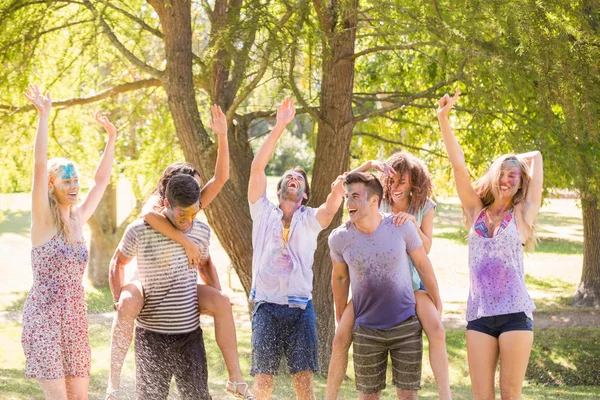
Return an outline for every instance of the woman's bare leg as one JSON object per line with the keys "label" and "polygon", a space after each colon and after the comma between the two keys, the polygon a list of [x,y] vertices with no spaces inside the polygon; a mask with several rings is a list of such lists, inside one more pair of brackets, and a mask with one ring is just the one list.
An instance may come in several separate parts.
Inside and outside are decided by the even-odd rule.
{"label": "woman's bare leg", "polygon": [[[237,339],[231,304],[229,297],[213,287],[205,285],[198,285],[198,301],[200,309],[202,313],[207,313],[213,316],[216,342],[220,349],[227,369],[229,380],[234,382],[241,383],[245,382],[242,375],[237,347]],[[233,390],[233,387],[228,387],[229,390]],[[242,386],[239,391],[245,390]]]}
{"label": "woman's bare leg", "polygon": [[67,400],[66,382],[64,378],[60,379],[48,379],[50,380],[42,379],[37,379],[44,394],[44,398],[47,400]]}
{"label": "woman's bare leg", "polygon": [[140,281],[133,281],[124,286],[119,299],[117,313],[113,322],[111,341],[111,362],[107,393],[120,390],[120,378],[122,369],[127,352],[131,344],[134,328],[134,323],[135,319],[140,312],[144,304],[143,289]]}
{"label": "woman's bare leg", "polygon": [[509,331],[501,334],[499,338],[500,358],[500,388],[502,400],[520,400],[522,396],[522,387],[526,372],[533,343],[533,331]]}
{"label": "woman's bare leg", "polygon": [[88,396],[89,378],[75,377],[65,377],[66,386],[67,398],[69,400],[87,400]]}
{"label": "woman's bare leg", "polygon": [[466,335],[467,352],[470,378],[474,400],[495,400],[495,396],[494,381],[499,352],[498,340],[493,336],[474,330],[467,330]]}
{"label": "woman's bare leg", "polygon": [[440,400],[451,400],[451,395],[449,377],[449,366],[446,345],[445,330],[434,303],[426,292],[421,290],[415,291],[416,309],[417,316],[429,341],[429,359],[436,383]]}
{"label": "woman's bare leg", "polygon": [[333,341],[331,358],[328,373],[326,392],[325,400],[336,400],[341,386],[347,370],[348,360],[348,353],[352,340],[352,329],[354,325],[354,313],[352,300],[350,300],[343,313],[340,322],[337,327]]}

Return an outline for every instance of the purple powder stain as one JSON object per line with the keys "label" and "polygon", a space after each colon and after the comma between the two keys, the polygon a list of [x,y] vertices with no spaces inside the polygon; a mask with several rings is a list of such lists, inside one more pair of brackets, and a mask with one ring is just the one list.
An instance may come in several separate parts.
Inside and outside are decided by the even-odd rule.
{"label": "purple powder stain", "polygon": [[510,292],[514,292],[514,285],[509,284],[515,279],[514,270],[507,265],[501,258],[492,257],[487,253],[483,253],[476,272],[479,289],[483,292],[488,299],[492,299],[500,301],[502,297],[513,297],[517,294]]}

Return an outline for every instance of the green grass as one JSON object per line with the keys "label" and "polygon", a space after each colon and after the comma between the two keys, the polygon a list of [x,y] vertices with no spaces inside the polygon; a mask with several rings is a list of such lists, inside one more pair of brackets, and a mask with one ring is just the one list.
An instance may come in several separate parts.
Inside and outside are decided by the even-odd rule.
{"label": "green grass", "polygon": [[[103,313],[113,311],[113,299],[109,287],[95,288],[88,284],[85,289],[85,293],[86,301],[89,313]],[[19,312],[23,311],[24,304],[27,298],[27,292],[11,292],[0,294],[0,311]]]}
{"label": "green grass", "polygon": [[[535,330],[535,340],[524,388],[524,399],[579,399],[597,399],[600,394],[600,339],[600,327]],[[40,399],[42,395],[37,382],[23,378],[24,357],[19,344],[21,328],[17,322],[5,322],[0,324],[0,346],[3,350],[0,354],[0,398],[21,399]],[[90,338],[92,346],[92,377],[90,383],[90,399],[102,399],[108,374],[109,362],[110,322],[90,324]],[[450,365],[450,375],[455,399],[472,399],[467,365],[464,330],[447,330],[447,343]],[[214,399],[229,398],[223,395],[226,373],[220,352],[215,344],[212,327],[205,327],[204,333],[209,371],[209,386]],[[134,399],[134,369],[133,354],[130,350],[124,367],[121,399]],[[248,372],[250,367],[250,329],[238,329],[238,345],[242,370]],[[276,377],[276,386],[272,399],[294,399],[290,376],[281,375]],[[437,395],[428,363],[424,357],[424,369],[420,399],[436,399]],[[357,399],[353,378],[343,383],[340,395],[341,399]],[[327,381],[321,377],[315,377],[315,389],[317,398],[323,398]],[[389,383],[381,398],[394,399],[392,388]],[[172,399],[177,399],[175,385],[172,385]],[[347,374],[353,376],[352,361]],[[425,341],[425,354],[427,354],[427,342]]]}

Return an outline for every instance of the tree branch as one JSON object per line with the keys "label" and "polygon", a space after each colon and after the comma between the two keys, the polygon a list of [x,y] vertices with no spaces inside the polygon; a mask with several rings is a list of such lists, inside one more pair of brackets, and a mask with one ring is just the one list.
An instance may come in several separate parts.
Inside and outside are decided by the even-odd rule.
{"label": "tree branch", "polygon": [[149,25],[142,19],[131,13],[116,6],[108,1],[104,0],[100,2],[102,2],[107,6],[111,8],[129,18],[133,21],[137,23],[145,30],[162,39],[163,35],[160,30]]}
{"label": "tree branch", "polygon": [[415,100],[426,96],[436,91],[442,87],[453,83],[457,81],[462,77],[464,65],[466,64],[467,58],[461,64],[456,75],[450,79],[440,82],[425,90],[415,94],[408,96],[391,106],[368,112],[359,115],[354,118],[355,123],[366,119],[384,114],[388,112],[396,110],[405,106]]}
{"label": "tree branch", "polygon": [[[162,86],[162,81],[155,78],[143,80],[118,85],[102,91],[90,96],[52,102],[54,107],[66,108],[68,107],[93,103],[103,99],[113,97],[122,93],[141,89],[151,87]],[[29,111],[34,109],[34,105],[30,104],[22,107],[15,107],[8,105],[0,105],[0,110],[16,113]]]}
{"label": "tree branch", "polygon": [[434,42],[418,42],[414,43],[400,44],[394,45],[382,46],[378,46],[361,51],[344,57],[344,59],[353,60],[359,57],[373,53],[383,51],[408,50],[417,50],[418,47],[423,46],[441,47],[445,47],[442,43]]}
{"label": "tree branch", "polygon": [[4,46],[0,48],[0,53],[5,51],[16,44],[22,42],[26,42],[38,39],[45,35],[53,32],[59,30],[63,29],[77,25],[86,23],[94,21],[89,19],[87,20],[77,21],[65,24],[65,25],[55,27],[38,33],[34,35],[25,34],[24,36],[12,41]]}
{"label": "tree branch", "polygon": [[400,141],[393,140],[385,138],[381,136],[369,133],[363,132],[355,132],[352,136],[365,136],[373,138],[387,143],[394,144],[409,148],[415,150],[429,153],[437,156],[443,158],[449,158],[445,155],[428,149],[406,144]]}
{"label": "tree branch", "polygon": [[[228,122],[232,120],[236,110],[239,106],[249,95],[260,82],[264,75],[269,65],[270,59],[270,55],[273,49],[275,42],[271,32],[269,36],[267,47],[264,54],[258,71],[252,81],[244,88],[240,92],[234,99],[231,106],[227,111],[227,116]],[[297,10],[307,0],[298,0],[294,6],[290,8],[278,22],[274,28],[274,31],[281,30],[282,28]]]}
{"label": "tree branch", "polygon": [[107,23],[94,6],[89,0],[84,0],[85,7],[89,9],[93,15],[99,22],[105,34],[108,38],[121,54],[122,54],[133,64],[143,71],[156,78],[161,79],[163,74],[163,72],[147,64],[136,56],[123,45],[116,36]]}

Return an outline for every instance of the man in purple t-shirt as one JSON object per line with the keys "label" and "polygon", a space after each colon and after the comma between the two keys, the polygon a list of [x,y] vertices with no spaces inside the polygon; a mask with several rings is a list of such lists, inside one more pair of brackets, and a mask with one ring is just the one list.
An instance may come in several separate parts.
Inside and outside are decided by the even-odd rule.
{"label": "man in purple t-shirt", "polygon": [[353,348],[356,385],[362,399],[377,399],[385,385],[388,352],[392,357],[393,379],[399,399],[416,399],[421,377],[422,339],[421,326],[415,314],[415,303],[408,257],[410,256],[427,291],[441,314],[442,307],[437,282],[429,259],[426,254],[414,225],[408,224],[397,226],[392,222],[393,214],[381,214],[379,210],[383,189],[378,179],[371,174],[361,173],[351,173],[346,178],[346,205],[350,220],[333,231],[328,238],[333,265],[332,285],[338,323],[347,304],[350,282],[352,287],[352,298],[355,315],[355,325],[353,329]]}

